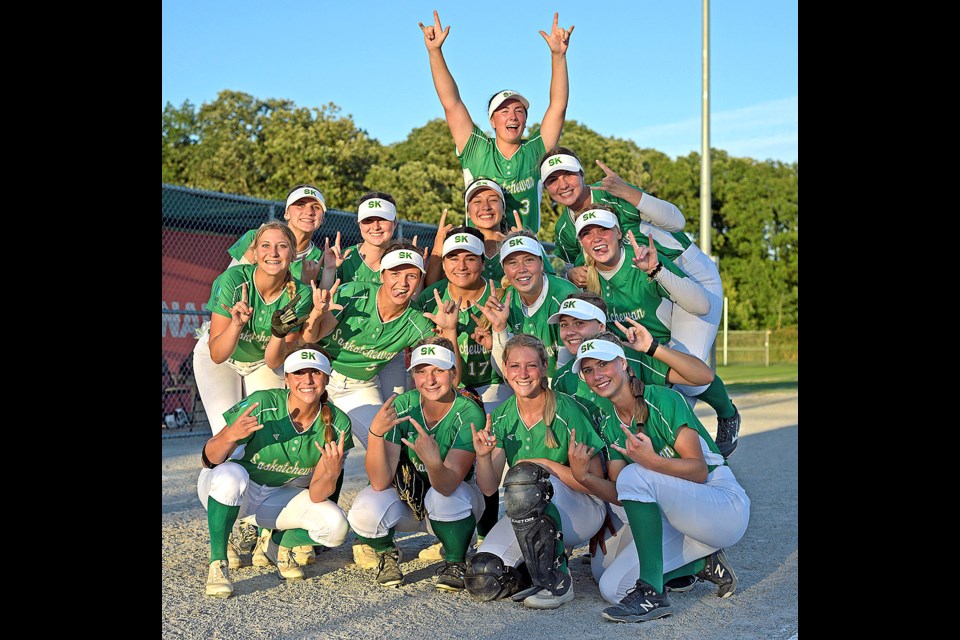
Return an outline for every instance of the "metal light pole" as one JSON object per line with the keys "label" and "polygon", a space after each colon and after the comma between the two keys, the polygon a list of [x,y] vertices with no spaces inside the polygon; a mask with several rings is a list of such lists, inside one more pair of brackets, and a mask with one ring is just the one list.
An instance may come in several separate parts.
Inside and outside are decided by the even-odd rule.
{"label": "metal light pole", "polygon": [[701,148],[701,179],[700,202],[700,248],[708,257],[712,255],[711,246],[711,177],[710,154],[710,122],[709,99],[709,0],[702,0],[703,21],[702,52],[702,125]]}

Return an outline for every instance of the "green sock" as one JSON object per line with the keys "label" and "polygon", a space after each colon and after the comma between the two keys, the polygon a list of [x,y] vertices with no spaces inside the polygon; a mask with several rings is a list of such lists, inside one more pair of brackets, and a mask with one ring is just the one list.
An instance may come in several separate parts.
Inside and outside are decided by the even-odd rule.
{"label": "green sock", "polygon": [[378,538],[367,538],[357,534],[356,537],[360,542],[371,547],[377,552],[384,552],[389,551],[395,548],[394,537],[394,528],[391,528],[386,536]]}
{"label": "green sock", "polygon": [[735,409],[733,405],[723,381],[719,376],[715,376],[713,381],[704,392],[697,396],[698,399],[703,401],[711,407],[717,412],[719,418],[731,418],[735,413]]}
{"label": "green sock", "polygon": [[472,513],[466,518],[452,522],[442,522],[432,519],[430,521],[433,530],[443,546],[444,558],[447,562],[464,562],[466,551],[477,521]]}
{"label": "green sock", "polygon": [[219,560],[227,560],[227,547],[229,535],[237,518],[240,508],[239,506],[228,506],[218,502],[213,497],[208,497],[207,510],[208,518],[208,527],[210,534],[210,563]]}
{"label": "green sock", "polygon": [[491,496],[484,496],[484,501],[485,507],[484,512],[477,524],[477,529],[478,537],[485,537],[497,522],[499,514],[499,490]]}
{"label": "green sock", "polygon": [[704,569],[706,565],[706,558],[701,558],[701,559],[693,561],[669,572],[663,576],[663,582],[665,583],[676,578],[695,575]]}
{"label": "green sock", "polygon": [[658,594],[662,594],[664,577],[663,572],[662,545],[662,517],[658,503],[648,503],[626,500],[622,500],[622,504],[625,510],[631,528],[638,554],[639,564],[639,578],[654,588]]}
{"label": "green sock", "polygon": [[274,531],[272,535],[272,540],[280,546],[288,548],[292,548],[296,546],[312,546],[318,544],[311,539],[307,531],[301,528],[297,528],[283,531]]}
{"label": "green sock", "polygon": [[[547,506],[545,510],[545,515],[549,516],[554,522],[558,532],[562,532],[562,521],[557,507],[552,503]],[[562,557],[564,558],[559,568],[563,572],[569,574],[569,569],[567,564],[567,560],[564,554],[565,552],[563,541],[558,539],[555,545],[555,557]]]}

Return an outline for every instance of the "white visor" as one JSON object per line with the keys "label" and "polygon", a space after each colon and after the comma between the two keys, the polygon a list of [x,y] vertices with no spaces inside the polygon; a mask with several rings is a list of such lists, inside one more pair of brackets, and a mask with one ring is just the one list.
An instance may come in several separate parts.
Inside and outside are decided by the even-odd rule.
{"label": "white visor", "polygon": [[415,266],[419,268],[421,272],[425,272],[423,259],[419,252],[407,249],[396,250],[386,254],[381,260],[380,265],[380,270],[382,271],[406,264]]}
{"label": "white visor", "polygon": [[302,198],[311,198],[317,201],[322,207],[324,212],[326,212],[325,200],[321,192],[311,187],[302,187],[292,192],[286,199],[285,209],[290,207],[293,203]]}
{"label": "white visor", "polygon": [[578,299],[567,299],[561,305],[559,311],[548,318],[548,324],[558,324],[561,316],[565,315],[584,320],[596,320],[606,325],[606,317],[602,310],[596,306],[584,300]]}
{"label": "white visor", "polygon": [[579,373],[581,368],[581,364],[584,359],[593,358],[605,361],[611,361],[618,357],[626,357],[623,349],[612,342],[601,340],[591,339],[581,344],[576,357],[576,360],[572,366],[573,373]]}
{"label": "white visor", "polygon": [[480,190],[489,189],[494,191],[499,195],[501,202],[505,204],[505,198],[501,187],[495,182],[491,180],[480,179],[475,181],[468,186],[464,196],[465,206],[469,206],[469,202],[474,195]]}
{"label": "white visor", "polygon": [[465,250],[479,256],[484,256],[484,243],[480,239],[473,235],[468,233],[456,233],[446,238],[443,245],[442,252],[442,256],[446,256],[450,252],[458,250]]}
{"label": "white visor", "polygon": [[512,99],[518,100],[522,104],[525,109],[529,110],[529,103],[527,99],[515,91],[506,90],[500,92],[494,96],[489,104],[488,111],[488,118],[492,118],[495,111],[506,101]]}
{"label": "white visor", "polygon": [[548,158],[541,164],[540,168],[541,180],[545,182],[548,176],[554,172],[562,170],[574,173],[583,171],[581,164],[574,156],[563,154],[558,154]]}
{"label": "white visor", "polygon": [[289,355],[284,362],[284,373],[291,373],[299,371],[303,369],[313,368],[323,372],[329,375],[331,372],[331,366],[328,358],[318,351],[309,349],[301,349]]}
{"label": "white visor", "polygon": [[422,345],[413,349],[411,357],[411,366],[406,370],[411,371],[417,366],[423,364],[429,364],[434,365],[443,370],[449,370],[454,368],[456,364],[455,354],[450,350],[438,345],[432,344],[428,345]]}
{"label": "white visor", "polygon": [[542,248],[539,242],[535,239],[524,236],[516,236],[503,242],[500,251],[500,259],[502,263],[510,254],[517,252],[526,252],[543,259],[543,255]]}
{"label": "white visor", "polygon": [[592,225],[597,225],[606,228],[619,227],[619,222],[616,216],[612,213],[608,211],[600,209],[592,209],[585,212],[578,217],[575,224],[576,233],[578,238],[585,227]]}
{"label": "white visor", "polygon": [[358,206],[358,222],[367,218],[376,217],[390,221],[394,221],[397,216],[397,211],[395,206],[390,202],[381,198],[375,198],[366,200]]}

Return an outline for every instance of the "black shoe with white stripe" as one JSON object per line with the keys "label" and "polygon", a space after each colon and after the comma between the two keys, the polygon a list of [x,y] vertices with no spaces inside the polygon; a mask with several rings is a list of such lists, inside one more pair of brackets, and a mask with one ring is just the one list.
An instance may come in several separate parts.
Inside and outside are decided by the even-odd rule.
{"label": "black shoe with white stripe", "polygon": [[729,458],[733,454],[737,447],[739,442],[739,433],[741,425],[741,415],[734,405],[735,412],[734,415],[728,418],[718,418],[718,422],[717,435],[715,441],[720,452],[725,458]]}
{"label": "black shoe with white stripe", "polygon": [[635,587],[627,592],[626,596],[616,605],[604,609],[602,616],[611,621],[628,623],[648,621],[671,615],[669,598],[666,593],[659,594],[648,584],[641,580],[637,580]]}
{"label": "black shoe with white stripe", "polygon": [[724,551],[720,549],[706,558],[706,567],[697,575],[700,579],[711,582],[718,585],[717,597],[725,598],[731,596],[736,590],[738,583],[738,579],[731,565],[725,556]]}

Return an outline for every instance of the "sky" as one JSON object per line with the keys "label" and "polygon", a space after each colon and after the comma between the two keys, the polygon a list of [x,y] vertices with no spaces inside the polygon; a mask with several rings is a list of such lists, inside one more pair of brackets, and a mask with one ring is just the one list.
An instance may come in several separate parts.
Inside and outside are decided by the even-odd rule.
{"label": "sky", "polygon": [[[444,115],[432,84],[427,55],[418,23],[431,24],[437,8],[443,27],[452,26],[443,52],[468,110],[482,129],[491,130],[485,114],[487,100],[496,90],[515,89],[530,100],[530,123],[541,121],[549,97],[550,53],[538,30],[550,31],[555,10],[563,27],[575,26],[568,53],[570,92],[567,117],[607,136],[626,138],[676,157],[700,149],[702,0],[617,0],[490,3],[432,0],[342,0],[336,1],[162,0],[162,105],[211,102],[222,89],[241,91],[257,97],[290,99],[299,107],[316,107],[333,102],[362,129],[385,145],[405,139],[412,129]],[[798,0],[732,0],[710,3],[710,59],[711,145],[739,157],[798,162]]]}

